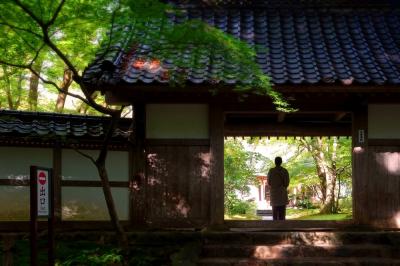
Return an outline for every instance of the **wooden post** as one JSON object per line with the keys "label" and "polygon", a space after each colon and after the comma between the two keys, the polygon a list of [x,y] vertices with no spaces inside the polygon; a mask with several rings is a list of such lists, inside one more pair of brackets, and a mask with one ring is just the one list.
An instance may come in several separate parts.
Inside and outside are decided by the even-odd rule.
{"label": "wooden post", "polygon": [[50,266],[54,266],[55,264],[55,236],[54,231],[55,227],[54,222],[55,224],[55,216],[54,218],[55,210],[55,197],[54,199],[55,194],[54,190],[55,186],[54,177],[54,172],[51,170],[49,170],[49,175],[51,178],[49,179],[50,183],[49,182],[50,193],[49,197],[50,201],[49,215],[48,220],[48,265]]}
{"label": "wooden post", "polygon": [[37,182],[36,177],[37,167],[31,165],[30,170],[30,251],[31,249],[30,264],[32,266],[36,266],[37,264],[38,254],[37,255],[38,250],[37,241],[37,231],[38,227],[37,218]]}
{"label": "wooden post", "polygon": [[136,104],[133,106],[134,114],[134,122],[133,133],[135,137],[134,140],[134,144],[131,155],[132,165],[132,173],[130,185],[131,190],[130,194],[131,198],[131,221],[134,226],[144,226],[146,221],[146,177],[145,173],[146,169],[146,155],[145,148],[146,126],[146,112],[144,104]]}
{"label": "wooden post", "polygon": [[13,266],[14,264],[14,258],[13,249],[15,246],[16,240],[16,236],[11,234],[6,234],[8,235],[3,235],[3,258],[2,265],[5,266]]}
{"label": "wooden post", "polygon": [[210,223],[213,226],[223,225],[224,221],[224,113],[222,108],[217,102],[210,105],[209,115],[210,135],[210,153],[211,157],[210,162]]}
{"label": "wooden post", "polygon": [[368,206],[368,190],[367,186],[368,174],[368,105],[364,105],[356,108],[353,112],[352,144],[352,165],[353,187],[352,191],[353,193],[353,218],[356,223],[367,224],[369,219],[366,209]]}
{"label": "wooden post", "polygon": [[[38,229],[38,178],[37,174],[39,169],[45,169],[43,168],[39,168],[35,166],[31,166],[30,169],[30,239],[31,259],[30,264],[35,266],[38,265],[38,243],[37,245],[38,237],[37,233]],[[46,168],[47,174],[47,180],[44,175],[44,182],[47,182],[49,195],[48,196],[49,202],[44,204],[48,204],[48,212],[41,217],[48,217],[48,265],[53,266],[55,262],[55,258],[54,253],[55,249],[54,232],[54,183],[52,179],[52,174],[53,174],[51,169]],[[40,177],[39,175],[39,182],[41,182]],[[42,189],[39,193],[42,194]],[[43,195],[45,198],[46,196],[44,193]],[[45,194],[46,190],[43,191]],[[43,185],[45,183],[40,183]]]}
{"label": "wooden post", "polygon": [[61,184],[62,178],[62,150],[60,142],[56,141],[54,149],[53,147],[53,177],[52,175],[54,194],[54,222],[57,224],[61,222],[62,216],[61,198],[62,190]]}

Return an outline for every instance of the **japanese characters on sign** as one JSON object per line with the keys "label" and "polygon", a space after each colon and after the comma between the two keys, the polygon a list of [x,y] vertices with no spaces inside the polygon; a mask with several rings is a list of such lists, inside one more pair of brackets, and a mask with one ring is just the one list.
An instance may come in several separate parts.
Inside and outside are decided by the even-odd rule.
{"label": "japanese characters on sign", "polygon": [[49,199],[50,201],[49,193],[50,195],[49,186],[49,171],[47,170],[39,169],[37,172],[37,192],[38,198],[37,196],[38,201],[37,203],[38,209],[38,216],[43,217],[48,217],[49,215],[50,204]]}

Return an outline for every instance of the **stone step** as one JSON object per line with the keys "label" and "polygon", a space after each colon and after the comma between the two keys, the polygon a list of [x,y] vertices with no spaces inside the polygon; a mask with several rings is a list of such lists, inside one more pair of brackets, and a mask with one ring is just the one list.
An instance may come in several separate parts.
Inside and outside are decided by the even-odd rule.
{"label": "stone step", "polygon": [[297,265],[306,266],[330,265],[361,266],[379,266],[392,265],[390,266],[400,265],[400,259],[376,258],[346,258],[324,257],[315,257],[313,258],[298,258],[266,259],[259,259],[237,258],[206,258],[200,259],[197,265],[200,266],[285,266],[290,265],[299,266]]}
{"label": "stone step", "polygon": [[236,244],[259,245],[257,244],[270,245],[279,244],[314,245],[334,245],[357,244],[363,244],[367,243],[374,244],[395,245],[400,245],[400,231],[391,231],[389,232],[208,232],[203,234],[203,242],[206,244],[223,244],[225,243]]}
{"label": "stone step", "polygon": [[293,245],[289,244],[275,245],[241,245],[237,244],[217,245],[208,245],[203,246],[201,257],[220,258],[226,257],[231,258],[236,258],[240,257],[261,259],[285,258],[306,257],[364,257],[387,258],[400,258],[400,247],[384,245],[367,244],[341,245]]}

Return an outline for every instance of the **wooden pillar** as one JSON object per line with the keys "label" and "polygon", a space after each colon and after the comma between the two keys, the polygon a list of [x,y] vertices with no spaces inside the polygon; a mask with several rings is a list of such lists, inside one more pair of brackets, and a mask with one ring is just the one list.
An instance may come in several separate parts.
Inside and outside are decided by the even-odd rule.
{"label": "wooden pillar", "polygon": [[146,119],[145,104],[136,104],[133,106],[134,122],[133,131],[134,139],[134,143],[130,153],[130,162],[132,166],[130,178],[130,192],[131,204],[130,217],[133,226],[141,226],[145,225],[146,219],[146,176],[145,172],[146,168],[146,154],[145,149]]}
{"label": "wooden pillar", "polygon": [[209,114],[210,136],[210,194],[210,225],[222,225],[224,222],[224,115],[222,107],[218,103],[210,104]]}
{"label": "wooden pillar", "polygon": [[54,222],[57,223],[61,222],[62,218],[62,199],[61,195],[62,191],[61,183],[62,177],[62,152],[61,143],[57,140],[53,149],[53,178],[54,186],[53,184],[54,192]]}
{"label": "wooden pillar", "polygon": [[352,165],[353,187],[353,217],[356,223],[367,224],[369,219],[367,209],[368,207],[368,105],[364,105],[356,108],[353,112],[352,144]]}

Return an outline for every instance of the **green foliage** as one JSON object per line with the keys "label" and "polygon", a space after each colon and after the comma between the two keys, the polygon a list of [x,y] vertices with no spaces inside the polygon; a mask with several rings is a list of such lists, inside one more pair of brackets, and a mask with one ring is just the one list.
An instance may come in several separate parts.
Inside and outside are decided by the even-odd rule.
{"label": "green foliage", "polygon": [[117,249],[105,250],[99,248],[91,250],[82,250],[80,253],[72,255],[63,262],[56,264],[61,266],[84,265],[89,265],[93,266],[98,265],[108,265],[122,262],[123,258]]}
{"label": "green foliage", "polygon": [[57,260],[56,265],[62,266],[83,265],[89,265],[93,266],[98,265],[118,265],[123,263],[124,258],[120,250],[112,246],[104,245],[99,245],[95,243],[86,241],[76,241],[72,242],[64,242],[58,243],[57,248]]}
{"label": "green foliage", "polygon": [[260,155],[254,152],[246,151],[244,145],[240,140],[232,139],[225,140],[224,159],[224,167],[225,171],[224,178],[224,195],[225,199],[224,202],[225,212],[229,214],[242,214],[251,210],[252,204],[249,202],[241,200],[241,196],[247,196],[249,192],[249,188],[248,185],[257,184],[257,181],[255,177],[257,172],[254,159],[259,157]]}
{"label": "green foliage", "polygon": [[[28,76],[26,68],[36,62],[42,62],[41,77],[57,84],[61,83],[65,68],[74,69],[76,83],[72,83],[72,90],[80,90],[80,76],[85,66],[97,55],[97,60],[110,53],[117,55],[121,49],[127,52],[134,51],[136,44],[152,47],[142,60],[156,60],[160,62],[167,60],[175,65],[175,69],[168,73],[171,84],[184,85],[188,68],[200,67],[206,62],[222,55],[233,65],[241,71],[228,71],[220,76],[211,77],[217,82],[227,76],[238,81],[237,91],[244,93],[252,92],[265,95],[269,95],[279,110],[291,111],[290,107],[280,94],[272,89],[269,79],[262,71],[255,61],[255,50],[266,50],[261,46],[252,46],[233,37],[199,20],[182,19],[181,23],[175,25],[169,20],[170,15],[185,17],[185,11],[157,0],[124,0],[120,1],[94,0],[85,1],[75,0],[66,1],[62,5],[55,1],[4,0],[0,2],[0,49],[3,51],[0,56],[0,64],[13,69],[22,67]],[[42,82],[47,93],[58,93],[53,87]],[[5,106],[6,99],[0,94],[0,106]],[[53,105],[44,103],[45,110]],[[19,93],[12,92],[12,97],[18,97]],[[49,97],[41,97],[41,104]],[[15,86],[11,81],[7,85]],[[0,72],[0,78],[5,75]],[[10,80],[16,79],[14,75]],[[25,84],[24,91],[28,89]]]}
{"label": "green foliage", "polygon": [[[335,192],[337,197],[339,184],[340,182],[340,193],[338,209],[351,213],[351,190],[352,186],[351,165],[351,139],[345,138],[341,138],[337,139],[325,137],[320,139],[308,137],[304,139],[294,138],[280,139],[276,138],[268,139],[254,139],[248,138],[244,140],[235,142],[231,140],[226,142],[225,160],[225,167],[226,171],[225,176],[226,190],[232,182],[236,187],[245,186],[254,182],[241,177],[250,174],[247,172],[243,172],[249,165],[253,165],[253,171],[267,173],[270,168],[274,166],[273,161],[274,157],[279,156],[283,157],[283,166],[288,169],[290,176],[289,193],[290,205],[308,209],[322,207],[321,196],[323,188],[323,180],[318,176],[317,169],[317,163],[313,157],[314,153],[319,153],[323,154],[327,164],[335,167],[337,175],[336,186]],[[236,211],[243,204],[238,202],[238,198],[234,198],[235,194],[231,195],[225,190],[226,199],[230,200],[230,202],[225,202],[226,205],[233,206],[238,206],[238,208],[230,208]],[[256,152],[261,148],[267,152],[262,155]],[[337,145],[336,150],[335,157],[332,156],[334,149],[333,145]],[[296,195],[293,194],[296,189]]]}
{"label": "green foliage", "polygon": [[201,252],[202,247],[201,242],[197,241],[198,242],[192,242],[186,243],[183,247],[179,249],[179,251],[171,255],[171,265],[174,266],[195,266],[197,265],[197,261]]}
{"label": "green foliage", "polygon": [[310,201],[309,197],[305,197],[303,198],[299,198],[297,202],[296,207],[302,208],[305,209],[314,209],[317,207]]}
{"label": "green foliage", "polygon": [[[5,0],[0,2],[0,45],[2,52],[0,56],[0,64],[5,65],[9,63],[16,66],[26,66],[39,61],[43,63],[41,70],[41,76],[57,84],[61,83],[66,63],[54,49],[45,43],[44,39],[48,37],[55,46],[72,64],[80,73],[94,56],[100,39],[104,38],[111,21],[112,9],[109,1],[86,1],[72,0],[66,1],[57,14],[58,1],[20,1],[26,10],[18,6],[15,1]],[[2,108],[12,108],[3,104],[5,96],[9,95],[15,100],[20,97],[21,104],[16,109],[26,110],[30,108],[27,104],[30,72],[25,67],[21,70],[17,67],[6,66],[13,73],[8,81],[0,70],[0,103]],[[40,91],[39,100],[39,111],[53,111],[55,104],[54,93],[58,93],[52,86],[41,83],[45,87]],[[24,83],[20,89],[15,83],[19,76],[17,71],[22,71],[24,76]],[[41,25],[47,25],[47,33],[42,30]],[[9,93],[5,91],[7,85],[13,89]],[[78,90],[78,86],[74,83],[71,90]],[[50,102],[48,95],[54,94]]]}
{"label": "green foliage", "polygon": [[255,213],[256,211],[256,205],[254,201],[242,200],[241,200],[237,198],[233,198],[231,203],[231,207],[228,208],[227,213],[227,214],[232,215],[250,215]]}
{"label": "green foliage", "polygon": [[62,266],[83,265],[93,266],[100,265],[107,265],[121,263],[123,262],[123,256],[120,250],[115,248],[111,246],[100,245],[92,242],[82,241],[77,241],[73,242],[64,242],[58,245],[57,250],[57,261],[56,265]]}
{"label": "green foliage", "polygon": [[339,198],[339,203],[340,211],[346,213],[351,213],[352,211],[352,207],[353,203],[352,198],[351,196],[346,196],[340,199]]}

